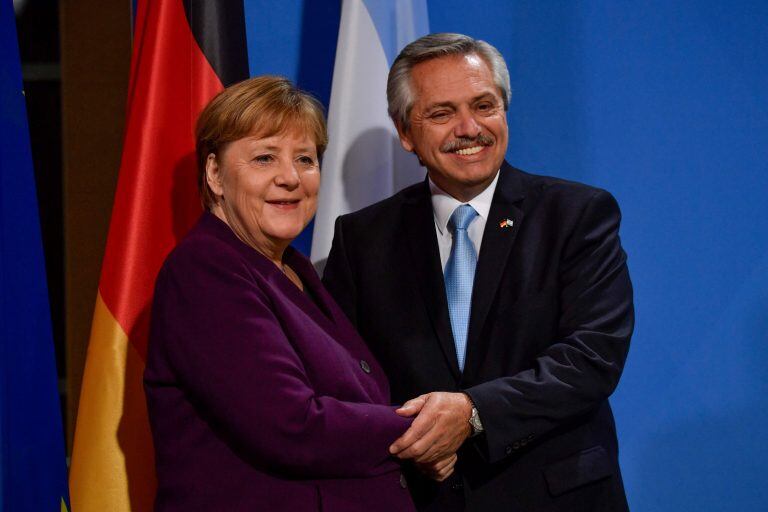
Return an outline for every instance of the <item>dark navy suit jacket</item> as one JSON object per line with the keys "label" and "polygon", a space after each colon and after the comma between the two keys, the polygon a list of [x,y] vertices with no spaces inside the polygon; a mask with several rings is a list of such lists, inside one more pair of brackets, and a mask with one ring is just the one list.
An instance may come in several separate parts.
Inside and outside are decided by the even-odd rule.
{"label": "dark navy suit jacket", "polygon": [[236,238],[228,226],[208,212],[167,259],[156,282],[145,383],[149,414],[155,446],[158,482],[156,511],[376,511],[387,512],[414,509],[397,462],[388,456],[388,446],[407,429],[411,421],[397,416],[390,405],[388,384],[383,371],[347,319],[323,287],[309,261],[289,247],[283,260],[298,273],[312,298],[293,285],[272,262]]}
{"label": "dark navy suit jacket", "polygon": [[376,205],[338,219],[332,248],[323,280],[378,358],[389,377],[395,403],[432,391],[467,391],[479,411],[486,433],[467,441],[461,449],[455,476],[439,486],[413,474],[408,478],[418,506],[423,510],[514,511],[621,511],[627,508],[619,467],[616,432],[608,398],[619,381],[634,324],[632,289],[619,235],[620,212],[614,198],[605,191],[572,182],[524,173],[503,163],[482,240],[473,289],[465,369],[460,373],[454,348],[428,184],[419,183]]}

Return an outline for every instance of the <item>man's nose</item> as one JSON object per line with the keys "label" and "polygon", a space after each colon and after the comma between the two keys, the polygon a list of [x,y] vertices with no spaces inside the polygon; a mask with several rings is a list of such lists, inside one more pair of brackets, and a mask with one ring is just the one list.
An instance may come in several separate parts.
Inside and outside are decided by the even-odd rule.
{"label": "man's nose", "polygon": [[454,128],[454,136],[459,137],[476,138],[481,133],[482,129],[480,125],[477,122],[472,112],[466,111],[459,111],[457,114],[457,123]]}

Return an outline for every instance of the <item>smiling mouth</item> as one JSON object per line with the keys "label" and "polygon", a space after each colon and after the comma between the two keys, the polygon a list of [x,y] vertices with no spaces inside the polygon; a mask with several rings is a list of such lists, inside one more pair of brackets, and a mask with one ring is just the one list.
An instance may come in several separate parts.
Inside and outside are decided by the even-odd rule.
{"label": "smiling mouth", "polygon": [[487,147],[489,147],[495,144],[495,139],[482,133],[473,138],[463,137],[459,137],[447,143],[440,148],[441,152],[450,153],[462,156],[469,156],[477,154]]}
{"label": "smiling mouth", "polygon": [[290,207],[297,205],[301,201],[297,199],[293,199],[291,200],[267,200],[266,202],[271,205],[283,208]]}
{"label": "smiling mouth", "polygon": [[475,146],[467,148],[461,149],[455,151],[456,154],[465,156],[472,155],[473,155],[481,151],[486,147],[484,146]]}

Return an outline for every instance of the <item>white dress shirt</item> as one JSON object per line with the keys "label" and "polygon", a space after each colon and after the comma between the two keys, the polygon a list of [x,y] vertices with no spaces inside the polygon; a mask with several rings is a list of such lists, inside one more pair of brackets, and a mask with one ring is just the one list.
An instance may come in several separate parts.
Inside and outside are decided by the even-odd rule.
{"label": "white dress shirt", "polygon": [[479,258],[483,233],[487,221],[499,175],[497,170],[495,178],[483,191],[467,203],[462,203],[438,187],[430,178],[429,182],[436,232],[442,268],[444,272],[451,251],[453,234],[448,228],[448,222],[455,209],[462,204],[470,204],[478,214],[468,227],[467,233],[475,248],[478,258]]}

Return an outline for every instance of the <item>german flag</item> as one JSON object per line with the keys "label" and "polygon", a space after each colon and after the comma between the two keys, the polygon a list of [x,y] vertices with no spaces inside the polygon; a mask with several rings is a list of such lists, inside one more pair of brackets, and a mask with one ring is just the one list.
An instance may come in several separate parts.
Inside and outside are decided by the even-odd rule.
{"label": "german flag", "polygon": [[76,512],[151,511],[156,488],[154,456],[142,384],[146,353],[150,308],[155,278],[165,257],[199,217],[201,208],[196,182],[194,122],[207,101],[226,86],[248,77],[248,69],[243,4],[237,1],[186,0],[139,0],[136,13],[124,145],[115,199],[96,303],[77,417],[70,476],[71,505]]}

